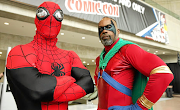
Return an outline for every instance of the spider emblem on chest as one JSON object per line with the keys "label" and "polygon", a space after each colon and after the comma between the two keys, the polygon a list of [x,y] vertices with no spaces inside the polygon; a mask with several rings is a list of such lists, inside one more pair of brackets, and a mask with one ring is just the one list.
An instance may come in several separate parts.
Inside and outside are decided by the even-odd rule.
{"label": "spider emblem on chest", "polygon": [[63,64],[59,64],[55,62],[56,63],[52,63],[51,66],[51,68],[55,71],[50,75],[55,76],[64,76],[65,74],[62,70],[63,68],[64,70],[64,68]]}

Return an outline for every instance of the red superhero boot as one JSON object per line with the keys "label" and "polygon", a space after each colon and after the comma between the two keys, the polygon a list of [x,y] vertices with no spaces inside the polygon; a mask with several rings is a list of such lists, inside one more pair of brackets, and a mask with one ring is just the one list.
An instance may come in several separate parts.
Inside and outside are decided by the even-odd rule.
{"label": "red superhero boot", "polygon": [[85,68],[77,54],[75,52],[66,50],[60,49],[56,46],[57,40],[57,36],[61,28],[61,24],[63,19],[63,13],[57,3],[51,2],[44,2],[38,7],[35,20],[36,28],[37,26],[36,35],[34,36],[34,40],[27,44],[23,45],[19,45],[13,48],[10,52],[8,56],[7,63],[6,68],[7,66],[7,78],[13,95],[17,104],[18,110],[68,110],[68,101],[74,100],[82,97],[89,93],[93,92],[94,87],[93,82],[90,75],[88,70]]}

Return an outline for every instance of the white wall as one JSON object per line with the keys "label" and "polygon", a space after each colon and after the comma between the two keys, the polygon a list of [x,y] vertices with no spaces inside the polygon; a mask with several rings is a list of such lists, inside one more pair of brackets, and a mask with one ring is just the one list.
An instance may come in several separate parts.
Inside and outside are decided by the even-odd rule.
{"label": "white wall", "polygon": [[[0,73],[3,72],[4,72],[5,66],[5,60],[0,60]],[[5,77],[1,78],[0,83],[3,82],[3,78]]]}
{"label": "white wall", "polygon": [[88,65],[90,66],[86,66],[86,67],[90,72],[92,78],[94,81],[94,75],[96,66],[94,65]]}
{"label": "white wall", "polygon": [[177,55],[161,55],[163,56],[158,56],[166,63],[177,63]]}

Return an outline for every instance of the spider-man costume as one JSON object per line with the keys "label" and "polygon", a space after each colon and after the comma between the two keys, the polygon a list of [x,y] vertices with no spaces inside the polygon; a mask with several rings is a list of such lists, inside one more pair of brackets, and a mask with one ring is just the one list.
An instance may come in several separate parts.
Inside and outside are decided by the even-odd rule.
{"label": "spider-man costume", "polygon": [[8,56],[7,63],[6,68],[7,66],[7,78],[13,95],[17,104],[18,110],[68,110],[68,101],[74,100],[82,97],[89,93],[94,92],[94,85],[88,70],[85,68],[77,54],[75,52],[66,50],[60,49],[56,46],[57,38],[56,38],[61,28],[61,22],[63,18],[63,14],[60,8],[57,3],[51,2],[44,2],[39,6],[36,14],[35,23],[37,28],[36,33],[34,40],[27,44],[23,45],[19,45],[13,48],[10,52]]}
{"label": "spider-man costume", "polygon": [[[137,100],[136,104],[133,104],[132,99],[132,97],[125,94],[117,90],[108,84],[102,77],[103,70],[99,68],[99,63],[100,57],[97,57],[96,62],[96,69],[94,78],[98,89],[98,98],[99,96],[98,110],[147,110],[151,108],[154,103],[158,101],[158,100],[162,95],[173,78],[173,75],[167,66],[160,58],[153,54],[147,52],[142,49],[138,46],[134,44],[128,44],[126,45],[121,47],[121,48],[109,61],[104,71],[119,83],[132,90],[133,86],[134,76],[136,72],[136,69],[144,75],[148,77],[149,77],[149,81],[148,81],[142,96]],[[113,44],[109,46],[105,46],[105,52],[104,56],[108,53],[119,40],[119,38]],[[118,109],[120,108],[114,109],[109,109],[113,106],[120,106],[124,107],[127,106],[131,107],[133,108],[124,109],[126,108]],[[98,74],[99,70],[101,75],[98,79]]]}

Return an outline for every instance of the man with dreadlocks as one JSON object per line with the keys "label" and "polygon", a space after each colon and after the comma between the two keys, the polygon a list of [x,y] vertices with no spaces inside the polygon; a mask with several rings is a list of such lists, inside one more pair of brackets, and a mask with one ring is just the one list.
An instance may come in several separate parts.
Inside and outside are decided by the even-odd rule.
{"label": "man with dreadlocks", "polygon": [[85,68],[77,54],[74,52],[61,49],[56,46],[57,40],[57,36],[60,31],[63,18],[63,13],[58,4],[51,2],[43,2],[38,8],[36,13],[35,22],[37,28],[36,33],[34,40],[27,44],[23,45],[18,45],[12,49],[8,56],[7,63],[6,68],[7,66],[7,77],[11,90],[16,102],[18,110],[68,110],[68,101],[75,100],[84,96],[89,93],[94,92],[94,85],[88,70]]}
{"label": "man with dreadlocks", "polygon": [[[98,23],[99,34],[99,38],[104,46],[105,47],[101,54],[97,57],[96,61],[95,80],[98,90],[98,99],[99,97],[98,106],[98,110],[146,110],[151,109],[152,105],[160,98],[173,78],[173,74],[168,67],[160,58],[153,54],[147,52],[142,49],[136,44],[122,39],[118,37],[120,33],[120,31],[117,27],[116,21],[111,18],[105,17]],[[138,80],[134,82],[134,78],[138,76]],[[149,81],[143,79],[143,78],[149,77]],[[138,97],[134,102],[133,97]],[[133,89],[138,89],[135,87],[139,87],[138,91]],[[147,87],[142,88],[143,84]],[[142,92],[139,96],[139,93],[142,89]],[[137,83],[134,86],[133,83]],[[136,72],[137,70],[141,73]],[[143,77],[142,75],[147,76]]]}

